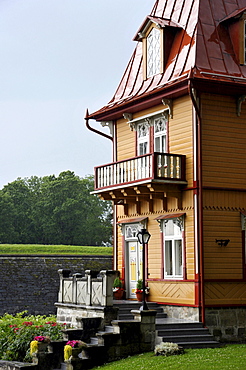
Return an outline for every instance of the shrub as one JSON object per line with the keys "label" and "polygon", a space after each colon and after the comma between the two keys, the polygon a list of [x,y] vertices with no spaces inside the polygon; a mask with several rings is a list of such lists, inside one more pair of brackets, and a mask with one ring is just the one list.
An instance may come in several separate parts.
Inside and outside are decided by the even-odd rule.
{"label": "shrub", "polygon": [[158,345],[156,345],[154,352],[156,356],[162,355],[163,356],[167,356],[183,354],[184,352],[183,348],[178,346],[178,344],[170,342],[163,342]]}
{"label": "shrub", "polygon": [[52,340],[57,340],[62,339],[62,334],[61,329],[65,327],[56,323],[56,316],[45,316],[37,315],[39,316],[27,315],[27,311],[24,311],[15,315],[6,314],[0,318],[0,360],[17,361],[30,360],[29,354],[30,350],[30,342],[37,336],[43,336],[48,337]]}

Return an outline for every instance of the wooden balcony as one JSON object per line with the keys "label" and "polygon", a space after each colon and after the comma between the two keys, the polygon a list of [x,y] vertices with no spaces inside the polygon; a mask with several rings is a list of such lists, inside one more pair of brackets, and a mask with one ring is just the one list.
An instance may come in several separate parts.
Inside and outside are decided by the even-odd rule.
{"label": "wooden balcony", "polygon": [[95,168],[95,193],[99,195],[102,200],[111,200],[115,204],[124,206],[124,213],[128,215],[128,205],[133,202],[136,206],[136,213],[141,214],[141,202],[146,200],[149,204],[149,211],[152,212],[153,210],[154,199],[162,200],[163,204],[163,209],[167,210],[167,198],[172,197],[177,199],[177,208],[182,209],[182,185],[186,185],[185,174],[185,156],[167,153],[153,153],[101,166]]}
{"label": "wooden balcony", "polygon": [[185,177],[185,156],[181,155],[162,153],[152,153],[113,163],[101,166],[95,168],[95,193],[99,193],[103,191],[136,185],[154,181],[171,184],[186,184]]}

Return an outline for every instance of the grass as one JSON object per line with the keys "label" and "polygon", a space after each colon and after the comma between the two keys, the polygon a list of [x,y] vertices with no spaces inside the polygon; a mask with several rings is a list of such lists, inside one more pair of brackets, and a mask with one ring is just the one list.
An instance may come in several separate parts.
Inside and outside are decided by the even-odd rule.
{"label": "grass", "polygon": [[37,254],[60,255],[112,255],[112,247],[107,247],[85,246],[58,245],[46,245],[32,244],[34,245],[28,244],[0,244],[0,255],[17,254],[23,254],[27,255],[32,254]]}
{"label": "grass", "polygon": [[141,370],[145,369],[148,370],[193,370],[246,370],[246,344],[240,344],[238,345],[228,345],[220,348],[208,349],[189,349],[185,350],[185,354],[181,355],[165,357],[163,356],[154,356],[154,352],[146,353],[130,357],[98,367],[102,370],[130,370],[128,369]]}

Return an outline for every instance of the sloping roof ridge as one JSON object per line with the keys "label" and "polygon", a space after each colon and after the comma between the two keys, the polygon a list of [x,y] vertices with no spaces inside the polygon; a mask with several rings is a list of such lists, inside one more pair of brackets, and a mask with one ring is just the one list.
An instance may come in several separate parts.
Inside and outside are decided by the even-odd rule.
{"label": "sloping roof ridge", "polygon": [[162,26],[165,25],[175,26],[178,27],[182,27],[184,26],[179,23],[172,20],[171,21],[171,17],[162,17],[149,15],[149,16],[146,17],[149,18],[151,20],[155,21]]}
{"label": "sloping roof ridge", "polygon": [[245,10],[246,12],[246,5],[245,7],[238,9],[232,12],[227,16],[225,17],[221,20],[220,21],[219,23],[222,23],[227,21],[233,18],[237,18],[236,17],[241,15]]}

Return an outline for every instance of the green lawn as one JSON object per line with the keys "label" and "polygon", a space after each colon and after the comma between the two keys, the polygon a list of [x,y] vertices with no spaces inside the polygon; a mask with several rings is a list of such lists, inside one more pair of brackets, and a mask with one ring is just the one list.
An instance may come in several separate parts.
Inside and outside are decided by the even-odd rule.
{"label": "green lawn", "polygon": [[72,254],[79,255],[112,255],[112,247],[105,247],[83,246],[57,245],[43,245],[9,244],[0,244],[0,255],[13,254],[54,254],[68,255]]}
{"label": "green lawn", "polygon": [[138,370],[168,370],[166,369],[178,370],[246,370],[246,344],[241,344],[239,345],[228,345],[220,348],[210,349],[187,349],[183,355],[165,357],[163,356],[154,356],[154,353],[147,353],[134,356],[99,367],[101,370],[127,370],[131,369]]}

